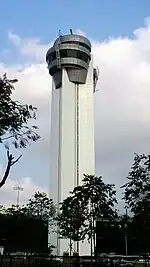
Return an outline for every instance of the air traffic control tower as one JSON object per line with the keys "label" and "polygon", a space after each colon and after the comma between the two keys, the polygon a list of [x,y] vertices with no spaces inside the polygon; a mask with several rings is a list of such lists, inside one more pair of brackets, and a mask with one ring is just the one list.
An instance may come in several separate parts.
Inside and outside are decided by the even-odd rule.
{"label": "air traffic control tower", "polygon": [[[51,140],[50,179],[50,196],[56,205],[57,205],[70,194],[69,193],[75,186],[80,185],[83,178],[83,174],[94,174],[95,172],[94,134],[94,121],[93,96],[98,78],[98,71],[93,66],[93,59],[91,53],[91,42],[84,36],[73,34],[71,29],[69,35],[60,35],[56,40],[51,48],[47,52],[46,57],[46,61],[48,65],[49,73],[52,77],[51,119]],[[49,243],[55,246],[56,248],[53,253],[57,255],[62,255],[68,248],[69,244],[68,240],[59,239],[57,231],[52,232],[49,228]],[[74,243],[74,249],[82,255],[85,254],[90,254],[90,246],[86,239],[85,242],[78,245]]]}

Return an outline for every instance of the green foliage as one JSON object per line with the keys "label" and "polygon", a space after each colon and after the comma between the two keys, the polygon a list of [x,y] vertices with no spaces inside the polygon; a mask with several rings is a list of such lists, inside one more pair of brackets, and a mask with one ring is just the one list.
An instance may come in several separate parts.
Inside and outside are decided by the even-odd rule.
{"label": "green foliage", "polygon": [[150,155],[139,155],[135,154],[134,161],[134,162],[127,178],[128,182],[121,187],[124,188],[124,194],[123,199],[125,200],[126,204],[131,210],[131,212],[132,212],[136,215],[143,213],[146,209],[148,209],[149,204],[150,180]]}
{"label": "green foliage", "polygon": [[54,220],[56,212],[56,209],[53,203],[52,199],[49,198],[46,193],[37,191],[32,198],[30,198],[27,205],[22,208],[24,209],[22,209],[24,213],[31,217],[35,217],[42,220],[46,221],[50,220],[49,222]]}
{"label": "green foliage", "polygon": [[0,77],[0,142],[2,143],[7,141],[10,139],[13,144],[15,148],[22,147],[26,147],[27,143],[29,143],[29,141],[37,141],[40,137],[35,130],[38,128],[34,125],[30,127],[28,126],[27,125],[30,119],[36,119],[36,108],[31,105],[22,104],[18,101],[14,101],[12,98],[12,94],[14,89],[14,85],[17,81],[16,79],[10,80],[7,77],[5,73],[1,79]]}
{"label": "green foliage", "polygon": [[128,176],[127,178],[128,182],[121,187],[124,189],[123,199],[124,199],[126,204],[130,209],[133,214],[132,227],[132,233],[136,236],[137,242],[136,240],[136,245],[138,248],[139,252],[149,252],[150,229],[150,155],[141,154],[143,155],[141,155],[135,154],[134,161]]}
{"label": "green foliage", "polygon": [[89,216],[93,216],[95,220],[98,217],[114,217],[115,213],[114,209],[114,206],[117,202],[115,195],[116,195],[115,186],[116,185],[110,184],[105,184],[100,175],[100,177],[89,175],[84,175],[83,183],[82,186],[79,186],[75,188],[73,192],[80,198],[80,196],[83,201],[83,203],[86,203],[87,208],[88,206],[90,207],[89,212]]}
{"label": "green foliage", "polygon": [[75,241],[79,241],[84,239],[85,235],[85,229],[86,225],[85,218],[85,209],[86,207],[82,205],[82,202],[76,197],[72,195],[72,196],[67,197],[61,204],[60,210],[60,214],[59,214],[57,219],[60,230],[60,236],[63,238],[68,238]]}
{"label": "green foliage", "polygon": [[114,206],[117,201],[115,196],[116,192],[114,189],[114,185],[109,184],[105,184],[102,179],[102,177],[98,177],[90,175],[85,175],[81,186],[75,187],[70,196],[63,201],[60,206],[60,214],[58,220],[59,225],[60,229],[60,235],[64,238],[69,238],[75,241],[83,241],[86,237],[89,239],[93,238],[95,246],[96,221],[98,217],[106,217],[112,219],[117,215]]}

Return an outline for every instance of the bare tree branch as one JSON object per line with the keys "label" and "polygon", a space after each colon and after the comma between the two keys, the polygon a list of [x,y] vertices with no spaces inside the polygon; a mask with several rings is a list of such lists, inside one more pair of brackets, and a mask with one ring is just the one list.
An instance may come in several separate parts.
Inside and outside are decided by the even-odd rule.
{"label": "bare tree branch", "polygon": [[7,179],[10,172],[11,166],[12,166],[19,161],[22,156],[21,154],[17,159],[13,159],[15,158],[12,156],[13,155],[9,153],[9,149],[7,149],[7,158],[8,160],[5,172],[1,181],[0,182],[0,188],[4,185]]}
{"label": "bare tree branch", "polygon": [[[21,154],[16,160],[12,161],[11,166],[12,166],[19,161],[22,156]],[[14,157],[13,158],[14,160]]]}

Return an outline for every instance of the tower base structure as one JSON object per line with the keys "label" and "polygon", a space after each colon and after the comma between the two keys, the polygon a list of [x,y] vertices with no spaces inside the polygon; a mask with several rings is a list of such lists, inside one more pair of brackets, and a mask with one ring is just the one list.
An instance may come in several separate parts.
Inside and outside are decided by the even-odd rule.
{"label": "tower base structure", "polygon": [[[69,196],[69,192],[73,190],[76,186],[81,185],[84,173],[93,175],[95,172],[94,133],[94,122],[93,93],[96,84],[97,78],[93,69],[93,59],[91,55],[91,45],[87,38],[77,35],[66,35],[56,40],[53,47],[48,50],[46,57],[50,75],[52,75],[52,86],[51,109],[51,139],[50,178],[50,199],[51,197],[58,208],[60,203]],[[70,241],[66,239],[60,239],[59,234],[59,230],[56,225],[55,229],[49,228],[49,237],[48,235],[49,245],[56,246],[52,254],[59,256],[63,255],[64,252],[69,251]],[[86,239],[83,243],[79,241],[79,255],[90,255],[91,249],[90,244]],[[76,251],[78,247],[76,241],[73,245],[73,249]]]}

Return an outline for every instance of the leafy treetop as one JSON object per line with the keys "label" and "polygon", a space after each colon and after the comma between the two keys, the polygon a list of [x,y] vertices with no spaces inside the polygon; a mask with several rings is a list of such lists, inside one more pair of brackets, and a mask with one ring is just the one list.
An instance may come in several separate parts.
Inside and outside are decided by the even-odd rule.
{"label": "leafy treetop", "polygon": [[150,155],[146,155],[144,154],[140,155],[136,154],[135,153],[134,162],[127,178],[128,180],[129,181],[120,188],[124,188],[123,200],[124,199],[126,203],[126,205],[131,209],[131,213],[132,212],[136,215],[143,213],[146,209],[148,209],[150,197],[149,195],[150,191]]}
{"label": "leafy treetop", "polygon": [[9,80],[7,77],[5,73],[1,79],[0,77],[0,141],[1,143],[7,140],[11,139],[12,142],[15,147],[15,148],[22,147],[26,147],[27,143],[29,143],[29,141],[36,141],[41,137],[34,131],[39,128],[35,125],[31,126],[32,127],[27,126],[28,121],[31,119],[36,119],[36,108],[31,105],[23,104],[22,104],[18,101],[16,101],[12,100],[12,95],[14,88],[15,90],[14,85],[17,81],[17,79]]}

